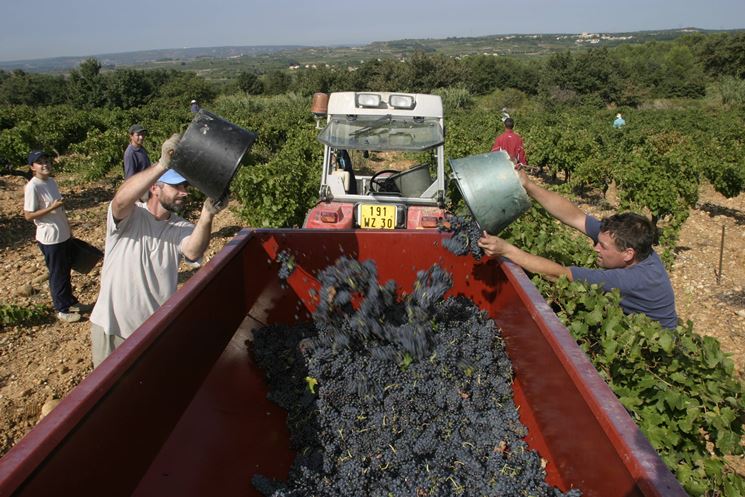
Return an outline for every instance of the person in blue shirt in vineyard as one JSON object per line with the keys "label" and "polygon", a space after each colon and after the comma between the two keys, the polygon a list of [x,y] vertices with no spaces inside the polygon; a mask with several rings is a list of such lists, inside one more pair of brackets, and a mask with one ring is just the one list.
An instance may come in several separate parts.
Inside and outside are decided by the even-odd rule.
{"label": "person in blue shirt in vineyard", "polygon": [[139,124],[134,124],[128,130],[130,142],[124,153],[124,180],[150,167],[151,163],[148,154],[143,145],[146,133],[146,129]]}
{"label": "person in blue shirt in vineyard", "polygon": [[524,171],[519,171],[521,182],[529,195],[559,221],[585,234],[593,240],[599,270],[574,266],[567,267],[545,258],[525,252],[499,237],[484,233],[478,244],[488,256],[504,256],[531,273],[541,274],[552,281],[564,276],[571,281],[580,281],[597,284],[607,291],[617,288],[621,295],[621,306],[626,314],[641,312],[670,330],[678,325],[673,289],[667,272],[661,260],[652,248],[656,238],[656,228],[650,220],[643,216],[631,212],[615,214],[600,220],[584,212],[570,201],[557,193],[545,189],[528,179]]}
{"label": "person in blue shirt in vineyard", "polygon": [[613,123],[613,127],[617,129],[623,127],[626,123],[621,114],[621,113],[616,114],[616,118]]}

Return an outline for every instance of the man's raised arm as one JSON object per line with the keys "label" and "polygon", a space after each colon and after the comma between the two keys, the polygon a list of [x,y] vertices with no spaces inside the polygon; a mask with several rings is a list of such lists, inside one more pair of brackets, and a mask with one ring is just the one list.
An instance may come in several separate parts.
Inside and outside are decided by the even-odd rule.
{"label": "man's raised arm", "polygon": [[185,241],[182,253],[188,260],[195,261],[201,258],[209,243],[213,218],[227,205],[227,198],[220,205],[208,197],[203,204],[202,210],[200,216],[193,232]]}
{"label": "man's raised arm", "polygon": [[563,223],[580,231],[586,234],[585,225],[586,214],[573,203],[559,194],[548,190],[539,186],[528,178],[524,171],[518,171],[521,182],[527,193],[554,217]]}
{"label": "man's raised arm", "polygon": [[485,254],[492,257],[501,256],[505,257],[529,272],[541,275],[552,281],[558,280],[562,275],[572,281],[573,277],[570,269],[558,263],[537,255],[531,254],[518,248],[506,241],[496,236],[484,232],[477,245],[482,248]]}
{"label": "man's raised arm", "polygon": [[116,193],[112,201],[112,213],[115,220],[119,221],[127,217],[131,214],[137,200],[141,198],[158,179],[168,169],[170,160],[180,139],[180,135],[174,134],[162,144],[162,153],[159,162],[127,179],[120,187]]}

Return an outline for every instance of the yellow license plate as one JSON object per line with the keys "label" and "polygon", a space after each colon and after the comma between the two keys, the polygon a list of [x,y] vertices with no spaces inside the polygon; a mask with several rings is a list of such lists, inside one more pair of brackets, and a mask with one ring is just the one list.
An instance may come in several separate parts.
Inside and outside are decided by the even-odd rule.
{"label": "yellow license plate", "polygon": [[367,229],[395,229],[397,222],[397,207],[394,205],[370,204],[359,204],[357,217],[360,228]]}

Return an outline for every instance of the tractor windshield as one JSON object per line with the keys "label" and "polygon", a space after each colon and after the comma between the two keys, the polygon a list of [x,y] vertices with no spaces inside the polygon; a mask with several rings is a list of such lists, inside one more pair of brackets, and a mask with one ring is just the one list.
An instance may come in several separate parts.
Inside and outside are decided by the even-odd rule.
{"label": "tractor windshield", "polygon": [[404,117],[387,115],[379,116],[347,116],[333,117],[318,137],[319,141],[333,148],[344,149],[371,150],[420,151],[429,149],[441,145],[444,141],[443,131],[438,118]]}

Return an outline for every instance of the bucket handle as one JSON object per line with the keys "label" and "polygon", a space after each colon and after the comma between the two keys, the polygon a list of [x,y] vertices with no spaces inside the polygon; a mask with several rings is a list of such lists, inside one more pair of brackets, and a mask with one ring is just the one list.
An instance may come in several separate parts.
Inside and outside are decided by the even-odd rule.
{"label": "bucket handle", "polygon": [[219,199],[215,200],[213,198],[213,206],[218,210],[222,209],[229,196],[228,192],[227,191],[221,195]]}

